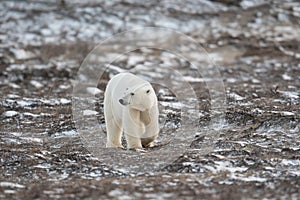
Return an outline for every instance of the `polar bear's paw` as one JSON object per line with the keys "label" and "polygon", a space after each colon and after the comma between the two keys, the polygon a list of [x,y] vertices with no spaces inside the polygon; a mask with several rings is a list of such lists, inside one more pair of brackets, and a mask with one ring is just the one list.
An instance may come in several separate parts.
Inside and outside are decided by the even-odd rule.
{"label": "polar bear's paw", "polygon": [[106,146],[108,148],[117,148],[126,149],[122,146],[124,145],[118,144],[107,143]]}
{"label": "polar bear's paw", "polygon": [[140,148],[130,148],[127,150],[141,153],[147,153],[148,151],[144,149]]}
{"label": "polar bear's paw", "polygon": [[142,138],[141,140],[142,146],[145,148],[149,148],[153,147],[153,142],[157,137],[157,135],[154,136],[145,138]]}

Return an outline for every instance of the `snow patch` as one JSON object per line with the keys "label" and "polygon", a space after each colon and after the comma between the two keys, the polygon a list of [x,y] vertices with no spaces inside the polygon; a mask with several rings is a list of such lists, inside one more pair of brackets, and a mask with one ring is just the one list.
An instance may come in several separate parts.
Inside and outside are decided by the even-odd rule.
{"label": "snow patch", "polygon": [[7,71],[18,70],[23,71],[21,70],[25,70],[25,68],[26,68],[24,64],[12,64],[5,70]]}
{"label": "snow patch", "polygon": [[43,141],[44,140],[40,138],[26,137],[22,137],[19,139],[21,139],[29,143],[31,142],[42,143]]}
{"label": "snow patch", "polygon": [[290,98],[294,99],[298,99],[299,97],[299,93],[298,92],[284,91],[278,91],[287,97]]}
{"label": "snow patch", "polygon": [[184,81],[189,82],[212,82],[213,80],[214,79],[206,78],[202,78],[187,76],[185,76],[183,77]]}
{"label": "snow patch", "polygon": [[294,79],[290,76],[286,74],[283,74],[282,76],[283,80],[288,80],[286,81],[290,80],[292,80]]}
{"label": "snow patch", "polygon": [[70,137],[74,137],[78,135],[78,133],[74,130],[69,130],[71,131],[67,131],[59,132],[55,133],[54,136],[55,138]]}
{"label": "snow patch", "polygon": [[2,114],[6,117],[12,117],[18,115],[19,113],[15,111],[7,111]]}
{"label": "snow patch", "polygon": [[14,55],[17,60],[21,60],[28,59],[32,58],[34,56],[33,53],[29,52],[30,51],[26,51],[23,49],[19,49],[11,48],[10,50]]}
{"label": "snow patch", "polygon": [[97,111],[91,110],[84,110],[83,113],[84,116],[95,115],[99,114],[98,113]]}
{"label": "snow patch", "polygon": [[17,183],[9,182],[0,182],[0,187],[5,187],[20,188],[25,188],[25,186]]}
{"label": "snow patch", "polygon": [[296,166],[300,166],[300,160],[288,159],[283,159],[281,162],[282,166],[283,165],[291,166],[290,165]]}
{"label": "snow patch", "polygon": [[47,169],[51,167],[51,164],[47,163],[42,163],[44,164],[39,164],[32,167],[42,169]]}
{"label": "snow patch", "polygon": [[87,89],[86,89],[88,93],[93,94],[91,95],[96,95],[102,93],[103,91],[96,87],[87,87]]}
{"label": "snow patch", "polygon": [[235,93],[231,93],[230,92],[229,97],[237,101],[241,101],[245,99],[245,97],[243,97]]}
{"label": "snow patch", "polygon": [[24,107],[28,107],[32,105],[33,103],[33,102],[22,100],[17,100],[16,102],[19,106]]}
{"label": "snow patch", "polygon": [[24,115],[26,116],[35,117],[39,117],[41,115],[39,114],[35,114],[27,112],[25,112]]}
{"label": "snow patch", "polygon": [[161,101],[159,102],[162,106],[167,107],[167,106],[175,109],[180,109],[186,106],[182,103],[180,102],[167,102]]}
{"label": "snow patch", "polygon": [[60,101],[61,104],[70,104],[71,102],[71,100],[65,98],[61,98]]}
{"label": "snow patch", "polygon": [[138,63],[142,61],[144,61],[144,57],[142,56],[133,55],[129,57],[127,63],[129,66],[134,66]]}
{"label": "snow patch", "polygon": [[35,80],[31,80],[30,83],[30,84],[39,89],[43,87],[43,86],[44,85],[39,82]]}
{"label": "snow patch", "polygon": [[292,116],[296,115],[292,112],[286,111],[271,111],[271,113],[278,114],[280,114],[284,116]]}
{"label": "snow patch", "polygon": [[243,177],[239,177],[233,174],[232,175],[231,179],[232,178],[236,180],[238,180],[246,182],[265,182],[268,180],[265,178],[257,177],[253,176]]}
{"label": "snow patch", "polygon": [[70,104],[71,102],[71,100],[64,98],[60,98],[62,99],[41,99],[40,101],[45,104],[52,105],[57,105],[66,104]]}
{"label": "snow patch", "polygon": [[263,4],[265,3],[264,0],[243,0],[240,4],[243,9],[245,9],[258,6]]}

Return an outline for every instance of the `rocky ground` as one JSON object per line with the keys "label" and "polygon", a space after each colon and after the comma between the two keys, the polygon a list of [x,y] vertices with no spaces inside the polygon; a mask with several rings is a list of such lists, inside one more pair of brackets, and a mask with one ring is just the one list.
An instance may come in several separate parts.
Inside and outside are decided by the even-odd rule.
{"label": "rocky ground", "polygon": [[[0,166],[0,199],[7,199],[85,199],[292,199],[298,199],[300,195],[300,98],[300,48],[300,3],[296,1],[253,1],[243,0],[151,1],[120,0],[106,1],[62,1],[29,0],[25,1],[0,1],[0,8]],[[83,111],[83,122],[96,118],[99,125],[105,130],[103,112],[103,91],[109,78],[118,71],[129,69],[150,79],[154,77],[164,80],[164,75],[175,69],[180,72],[196,93],[199,110],[192,110],[189,117],[180,111],[186,107],[171,89],[156,85],[160,108],[161,134],[156,147],[143,152],[116,150],[112,152],[115,156],[122,155],[122,162],[128,160],[130,166],[139,166],[139,169],[120,166],[108,150],[102,149],[101,156],[93,154],[83,141],[77,126],[78,121],[72,108],[74,101],[74,83],[78,78],[77,72],[89,52],[102,40],[122,31],[146,26],[167,27],[190,36],[208,52],[220,72],[227,102],[222,107],[222,120],[213,122],[212,94],[207,77],[195,77],[191,63],[169,52],[146,48],[134,51],[113,62],[111,70],[104,73],[98,85],[92,92],[96,109]],[[184,150],[171,144],[158,145],[164,140],[182,134],[192,135],[192,139]],[[136,163],[135,157],[142,160],[161,151],[161,159],[172,157],[157,167],[147,168],[147,163]],[[189,118],[190,129],[180,129]],[[194,52],[187,48],[186,53],[192,56]],[[164,71],[164,66],[172,66],[171,70]]]}

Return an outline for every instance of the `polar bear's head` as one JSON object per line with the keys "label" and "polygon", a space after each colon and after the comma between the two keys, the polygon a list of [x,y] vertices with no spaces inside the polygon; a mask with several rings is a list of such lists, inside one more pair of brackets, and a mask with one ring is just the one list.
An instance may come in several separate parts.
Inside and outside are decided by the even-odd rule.
{"label": "polar bear's head", "polygon": [[143,112],[143,111],[148,110],[157,102],[157,98],[155,94],[154,90],[150,84],[148,83],[138,87],[130,89],[128,87],[123,97],[119,99],[120,104],[121,104],[124,106],[128,106],[131,108],[136,109]]}

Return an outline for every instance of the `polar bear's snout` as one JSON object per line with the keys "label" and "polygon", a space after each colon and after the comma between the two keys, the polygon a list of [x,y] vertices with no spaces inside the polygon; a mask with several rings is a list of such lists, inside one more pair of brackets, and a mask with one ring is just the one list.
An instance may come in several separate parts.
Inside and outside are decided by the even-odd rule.
{"label": "polar bear's snout", "polygon": [[123,99],[119,99],[119,103],[124,106],[127,106],[129,103]]}
{"label": "polar bear's snout", "polygon": [[129,96],[128,94],[124,96],[119,99],[119,103],[124,106],[126,106],[130,104],[129,100],[130,102],[129,98],[130,100],[130,94]]}
{"label": "polar bear's snout", "polygon": [[119,103],[122,105],[126,104],[125,103],[123,99],[119,99]]}

